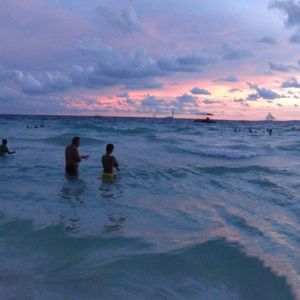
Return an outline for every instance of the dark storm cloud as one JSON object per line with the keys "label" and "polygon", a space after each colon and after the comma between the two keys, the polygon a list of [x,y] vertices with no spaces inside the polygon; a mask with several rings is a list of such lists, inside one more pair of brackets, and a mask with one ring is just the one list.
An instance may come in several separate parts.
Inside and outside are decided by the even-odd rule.
{"label": "dark storm cloud", "polygon": [[238,82],[238,78],[236,76],[230,75],[226,77],[224,77],[219,79],[219,81],[228,82]]}
{"label": "dark storm cloud", "polygon": [[185,93],[183,95],[176,97],[176,99],[170,103],[172,103],[172,108],[175,112],[191,114],[197,114],[195,113],[199,112],[199,108],[198,97],[190,95]]}
{"label": "dark storm cloud", "polygon": [[197,103],[198,98],[197,97],[184,93],[186,94],[181,95],[176,98],[177,104],[183,105],[188,104],[193,104]]}
{"label": "dark storm cloud", "polygon": [[63,72],[56,71],[46,72],[25,72],[20,70],[16,71],[0,71],[0,80],[12,80],[19,85],[24,94],[46,94],[66,91],[77,87],[81,87],[89,89],[99,89],[112,86],[120,86],[127,89],[141,90],[144,89],[157,89],[163,87],[162,83],[156,79],[172,75],[178,72],[196,72],[214,61],[214,59],[200,54],[191,54],[175,56],[173,55],[162,57],[156,59],[150,56],[144,48],[140,47],[136,47],[133,51],[129,53],[104,45],[100,41],[88,43],[86,40],[85,43],[81,43],[79,49],[82,55],[90,57],[91,55],[95,61],[94,65],[86,67],[78,65],[74,65]]}
{"label": "dark storm cloud", "polygon": [[257,43],[267,44],[270,45],[274,46],[277,45],[277,42],[274,38],[270,37],[266,37],[268,36],[264,37],[255,41]]}
{"label": "dark storm cloud", "polygon": [[256,100],[260,98],[271,100],[282,98],[279,94],[269,89],[263,88],[258,87],[258,85],[250,83],[248,83],[248,86],[252,89],[256,90],[256,94],[253,94],[249,95],[247,99],[250,100]]}
{"label": "dark storm cloud", "polygon": [[230,93],[242,92],[242,90],[238,88],[233,88],[227,91]]}
{"label": "dark storm cloud", "polygon": [[157,98],[157,97],[149,95],[146,95],[144,99],[141,101],[141,105],[142,107],[153,108],[158,108],[166,101]]}
{"label": "dark storm cloud", "polygon": [[118,94],[117,97],[124,98],[125,98],[129,97],[129,93],[128,92],[125,92]]}
{"label": "dark storm cloud", "polygon": [[272,62],[268,62],[270,69],[274,71],[283,72],[289,72],[295,70],[299,70],[299,67],[290,65],[278,64]]}
{"label": "dark storm cloud", "polygon": [[163,71],[174,72],[198,72],[203,70],[203,67],[208,65],[216,61],[216,58],[207,56],[202,54],[193,53],[191,54],[175,56],[169,56],[161,57],[157,60],[157,64],[159,68]]}
{"label": "dark storm cloud", "polygon": [[49,95],[45,97],[44,95],[40,97],[39,95],[31,96],[33,95],[27,95],[18,90],[8,87],[0,87],[0,101],[1,113],[8,113],[12,114],[16,113],[16,107],[22,107],[22,113],[28,114],[41,113],[45,114],[49,113],[49,109],[53,113],[70,113],[70,109],[65,106],[66,101],[63,97],[59,96],[53,96]]}
{"label": "dark storm cloud", "polygon": [[191,93],[195,95],[211,95],[211,93],[207,90],[202,88],[196,87],[195,87],[189,91],[191,92]]}
{"label": "dark storm cloud", "polygon": [[137,106],[137,112],[144,113],[153,113],[164,114],[168,113],[169,114],[172,109],[173,109],[172,104],[168,101],[165,100],[149,94],[147,94],[140,102],[140,106]]}
{"label": "dark storm cloud", "polygon": [[233,101],[233,102],[238,103],[245,103],[248,101],[246,99],[240,98],[235,98]]}
{"label": "dark storm cloud", "polygon": [[251,54],[249,50],[247,49],[236,47],[228,43],[224,43],[222,52],[223,52],[222,56],[223,60],[241,60],[250,56],[251,56]]}
{"label": "dark storm cloud", "polygon": [[300,43],[300,2],[298,1],[291,0],[285,1],[278,0],[274,0],[270,2],[269,7],[274,9],[275,8],[276,8],[282,11],[287,17],[285,21],[285,25],[288,27],[292,27],[296,28],[296,33],[293,34],[290,38],[290,42],[295,43]]}
{"label": "dark storm cloud", "polygon": [[118,49],[102,45],[101,42],[95,44],[85,43],[80,46],[81,53],[85,55],[91,55],[96,58],[97,65],[89,76],[88,84],[92,81],[96,86],[98,81],[101,86],[104,79],[111,81],[111,85],[122,84],[127,88],[138,89],[160,88],[163,85],[158,83],[153,79],[156,77],[165,77],[180,72],[196,72],[201,71],[203,67],[215,62],[215,58],[207,56],[201,54],[171,55],[158,58],[158,59],[151,57],[145,49],[141,47],[137,47],[130,53],[124,53]]}
{"label": "dark storm cloud", "polygon": [[22,90],[26,94],[45,94],[59,91],[63,91],[71,87],[72,81],[67,77],[59,72],[44,72],[38,75],[38,77],[34,77],[33,75],[24,73],[20,71],[16,71],[16,76]]}
{"label": "dark storm cloud", "polygon": [[130,97],[129,93],[128,92],[124,92],[119,94],[116,96],[123,99],[120,101],[123,103],[125,103],[129,105],[135,105],[136,101]]}
{"label": "dark storm cloud", "polygon": [[294,77],[292,77],[288,79],[281,84],[281,87],[284,88],[300,88],[300,82],[298,82],[298,80]]}
{"label": "dark storm cloud", "polygon": [[88,55],[92,55],[96,58],[97,64],[96,68],[98,73],[106,77],[111,78],[118,79],[127,78],[143,78],[155,76],[162,76],[166,74],[161,70],[158,67],[155,60],[149,56],[147,50],[141,47],[136,47],[132,52],[128,53],[122,52],[121,50],[104,45],[97,45],[92,47],[89,45],[81,45],[80,49],[82,53]]}
{"label": "dark storm cloud", "polygon": [[103,7],[98,7],[96,10],[97,14],[103,18],[106,22],[120,31],[127,34],[129,33],[138,32],[143,32],[145,31],[141,22],[139,21],[134,8],[132,7],[128,8],[124,8],[120,10],[113,10]]}
{"label": "dark storm cloud", "polygon": [[207,105],[219,104],[222,102],[218,100],[214,100],[206,99],[201,102]]}
{"label": "dark storm cloud", "polygon": [[149,94],[142,99],[140,107],[138,110],[139,112],[148,113],[154,112],[157,113],[169,114],[172,110],[176,113],[186,113],[193,114],[200,111],[199,110],[198,98],[194,96],[187,94],[183,94],[179,96],[172,100],[170,99],[168,100],[160,99]]}
{"label": "dark storm cloud", "polygon": [[247,98],[247,100],[251,101],[255,101],[260,98],[259,94],[255,93],[256,94],[249,94]]}
{"label": "dark storm cloud", "polygon": [[137,102],[129,97],[126,98],[126,103],[129,105],[135,105],[136,103]]}
{"label": "dark storm cloud", "polygon": [[291,27],[294,26],[299,26],[300,24],[300,3],[293,0],[282,1],[280,0],[271,0],[269,6],[271,8],[277,8],[283,11],[287,16],[287,18],[285,22],[286,25]]}
{"label": "dark storm cloud", "polygon": [[233,102],[239,104],[244,107],[249,107],[249,105],[247,101],[249,99],[240,98],[237,98],[233,99]]}

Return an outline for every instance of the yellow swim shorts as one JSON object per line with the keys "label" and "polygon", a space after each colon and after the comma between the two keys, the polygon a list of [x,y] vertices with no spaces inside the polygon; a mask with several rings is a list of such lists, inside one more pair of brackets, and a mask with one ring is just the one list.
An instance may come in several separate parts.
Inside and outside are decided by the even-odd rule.
{"label": "yellow swim shorts", "polygon": [[102,174],[102,178],[105,179],[111,180],[115,179],[115,175],[113,173],[109,173],[103,172]]}

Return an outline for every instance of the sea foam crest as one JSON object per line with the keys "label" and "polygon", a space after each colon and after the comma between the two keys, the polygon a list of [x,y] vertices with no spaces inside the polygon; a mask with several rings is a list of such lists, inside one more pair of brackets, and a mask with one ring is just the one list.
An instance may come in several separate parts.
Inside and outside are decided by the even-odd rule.
{"label": "sea foam crest", "polygon": [[201,149],[200,148],[199,153],[205,156],[209,156],[213,157],[222,158],[237,159],[250,158],[256,156],[256,154],[255,153],[237,150],[221,149],[205,148],[207,149]]}

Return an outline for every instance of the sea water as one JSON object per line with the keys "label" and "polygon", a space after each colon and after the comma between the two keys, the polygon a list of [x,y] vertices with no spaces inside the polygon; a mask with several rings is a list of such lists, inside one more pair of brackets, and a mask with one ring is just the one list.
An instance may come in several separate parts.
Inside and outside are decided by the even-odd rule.
{"label": "sea water", "polygon": [[[217,122],[213,124],[196,123],[191,120],[164,119],[2,116],[0,120],[0,138],[7,138],[9,148],[16,151],[15,155],[0,157],[0,299],[256,299],[300,299],[300,122]],[[79,178],[68,178],[64,172],[64,151],[74,135],[81,137],[80,154],[90,156],[87,161],[81,161]],[[108,142],[115,145],[114,153],[120,164],[120,169],[114,182],[101,181],[101,157]],[[273,128],[272,136],[267,133],[266,128]],[[43,123],[44,128],[34,128]]]}

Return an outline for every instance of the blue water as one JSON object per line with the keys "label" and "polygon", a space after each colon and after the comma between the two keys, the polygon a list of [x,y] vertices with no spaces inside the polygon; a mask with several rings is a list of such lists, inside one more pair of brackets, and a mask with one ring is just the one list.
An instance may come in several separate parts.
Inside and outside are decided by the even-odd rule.
{"label": "blue water", "polygon": [[[0,294],[2,299],[254,299],[300,299],[300,122],[218,122],[214,124],[195,123],[190,120],[48,117],[2,117],[0,119],[0,138],[7,138],[9,149],[18,151],[15,155],[0,157]],[[80,153],[90,155],[89,160],[81,162],[79,178],[67,178],[64,173],[64,148],[76,134],[81,137]],[[115,153],[121,168],[114,183],[102,182],[100,160],[107,142],[115,143]],[[267,135],[266,128],[272,126],[273,136]],[[46,128],[33,128],[42,122]]]}

